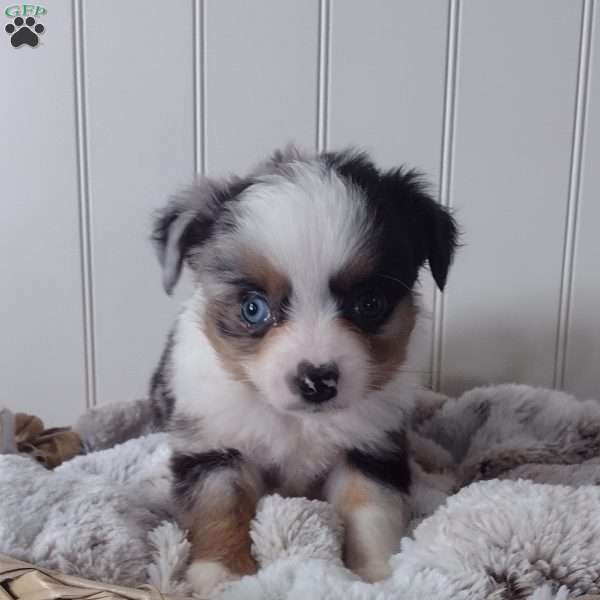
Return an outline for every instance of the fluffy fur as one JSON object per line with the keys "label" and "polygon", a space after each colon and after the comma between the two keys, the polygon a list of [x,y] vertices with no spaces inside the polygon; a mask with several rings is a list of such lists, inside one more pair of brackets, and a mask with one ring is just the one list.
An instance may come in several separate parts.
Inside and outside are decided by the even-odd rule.
{"label": "fluffy fur", "polygon": [[[365,585],[341,565],[342,531],[338,517],[328,503],[273,495],[262,498],[251,527],[253,555],[262,569],[258,574],[228,585],[227,589],[205,597],[215,599],[308,598],[334,600],[384,600],[402,598],[436,600],[521,598],[529,600],[565,600],[587,594],[600,594],[600,468],[598,444],[600,437],[600,402],[582,402],[562,392],[511,385],[474,389],[458,399],[430,395],[418,397],[415,418],[408,423],[410,444],[421,435],[432,436],[411,450],[417,459],[428,449],[427,470],[432,470],[432,457],[460,479],[466,465],[485,464],[493,470],[497,456],[505,481],[476,482],[446,501],[451,486],[431,488],[435,473],[424,475],[415,467],[411,495],[414,520],[425,518],[411,537],[405,538],[392,559],[393,576],[381,585]],[[142,425],[154,427],[152,412],[133,402],[102,406],[85,414],[74,427],[92,453],[68,461],[51,472],[25,455],[0,455],[0,552],[48,568],[108,583],[137,586],[149,583],[162,592],[188,596],[191,589],[181,581],[190,549],[183,531],[173,522],[169,480],[169,448],[164,433],[128,441],[110,450],[92,451],[122,441]],[[532,448],[538,461],[546,449],[545,464],[520,464]],[[440,444],[457,457],[458,465],[449,460]],[[505,461],[511,453],[513,469]]]}
{"label": "fluffy fur", "polygon": [[456,241],[456,229],[452,217],[429,197],[416,173],[400,169],[381,173],[365,155],[352,152],[306,156],[291,148],[277,153],[247,177],[221,182],[202,180],[186,193],[174,199],[157,218],[153,235],[163,268],[165,289],[172,290],[186,261],[196,280],[195,292],[178,319],[153,380],[152,395],[158,414],[172,413],[174,491],[182,519],[191,532],[193,558],[189,579],[202,594],[218,580],[252,571],[248,527],[258,500],[266,491],[328,499],[337,507],[347,524],[346,563],[370,581],[381,578],[390,570],[387,561],[407,522],[406,497],[410,491],[411,479],[403,429],[412,394],[399,374],[417,312],[413,289],[421,268],[427,261],[438,286],[443,289]]}

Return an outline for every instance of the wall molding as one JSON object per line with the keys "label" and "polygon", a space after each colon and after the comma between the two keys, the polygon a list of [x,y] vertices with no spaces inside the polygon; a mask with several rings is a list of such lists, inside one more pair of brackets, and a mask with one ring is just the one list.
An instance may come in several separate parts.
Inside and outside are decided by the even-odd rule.
{"label": "wall molding", "polygon": [[75,119],[77,158],[80,255],[84,349],[84,379],[85,399],[87,408],[95,406],[97,401],[96,352],[95,333],[94,290],[93,265],[92,214],[90,195],[88,157],[87,110],[85,75],[85,49],[84,30],[85,20],[83,0],[72,0],[75,97]]}
{"label": "wall molding", "polygon": [[556,341],[554,376],[553,386],[561,389],[564,385],[567,358],[568,339],[570,326],[577,232],[584,147],[584,143],[590,72],[591,52],[593,37],[594,0],[583,0],[577,80],[575,96],[575,108],[573,122],[573,132],[566,213],[563,256]]}
{"label": "wall molding", "polygon": [[[444,96],[442,140],[440,175],[440,195],[439,200],[442,205],[448,208],[452,206],[451,195],[456,109],[457,80],[459,53],[460,13],[460,0],[450,0],[448,16],[445,87]],[[432,388],[436,391],[440,389],[443,369],[443,347],[445,308],[444,296],[434,287],[433,302],[433,324],[431,362],[431,378]]]}
{"label": "wall molding", "polygon": [[319,26],[318,49],[317,82],[317,105],[316,148],[317,152],[322,152],[328,149],[328,126],[329,112],[330,78],[331,34],[331,0],[319,0]]}

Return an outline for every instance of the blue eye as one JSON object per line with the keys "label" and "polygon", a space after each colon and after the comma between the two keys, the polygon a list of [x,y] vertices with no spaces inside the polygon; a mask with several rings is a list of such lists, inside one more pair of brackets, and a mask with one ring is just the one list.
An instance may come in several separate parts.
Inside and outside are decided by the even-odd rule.
{"label": "blue eye", "polygon": [[259,325],[264,323],[270,319],[271,315],[269,304],[265,297],[257,293],[250,293],[242,300],[241,307],[241,316],[249,325]]}

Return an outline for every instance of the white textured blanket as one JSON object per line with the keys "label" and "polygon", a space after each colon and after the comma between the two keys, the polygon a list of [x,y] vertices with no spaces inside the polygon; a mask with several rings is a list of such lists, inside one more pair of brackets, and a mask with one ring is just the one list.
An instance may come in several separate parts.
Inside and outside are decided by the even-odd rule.
{"label": "white textured blanket", "polygon": [[[416,527],[393,558],[393,577],[379,584],[365,584],[341,565],[342,528],[332,508],[326,503],[273,496],[263,499],[252,528],[253,550],[261,568],[258,574],[218,590],[217,597],[225,599],[396,599],[417,600],[504,599],[560,600],[600,592],[600,462],[600,405],[593,401],[581,402],[561,393],[517,385],[475,389],[456,401],[425,393],[413,418],[411,438],[419,464],[413,498]],[[14,454],[0,455],[0,553],[72,574],[131,586],[149,582],[164,591],[182,594],[189,592],[180,578],[189,552],[185,534],[174,522],[169,499],[168,447],[165,434],[155,433],[76,458],[50,472],[26,457]],[[112,431],[108,424],[140,406],[133,403],[89,415],[79,424],[89,444],[100,446],[101,435],[91,436],[90,429]],[[445,501],[454,481],[465,487]]]}

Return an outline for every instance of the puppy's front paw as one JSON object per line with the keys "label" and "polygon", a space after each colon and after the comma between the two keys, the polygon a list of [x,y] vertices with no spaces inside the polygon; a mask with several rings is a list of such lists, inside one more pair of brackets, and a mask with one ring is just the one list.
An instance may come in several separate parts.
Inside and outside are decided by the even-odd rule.
{"label": "puppy's front paw", "polygon": [[355,573],[361,577],[365,581],[372,583],[386,579],[392,574],[391,566],[386,562],[376,562],[353,569]]}
{"label": "puppy's front paw", "polygon": [[186,575],[187,580],[192,588],[194,593],[202,598],[209,598],[211,593],[220,585],[240,578],[219,562],[198,560],[192,563],[188,569]]}

